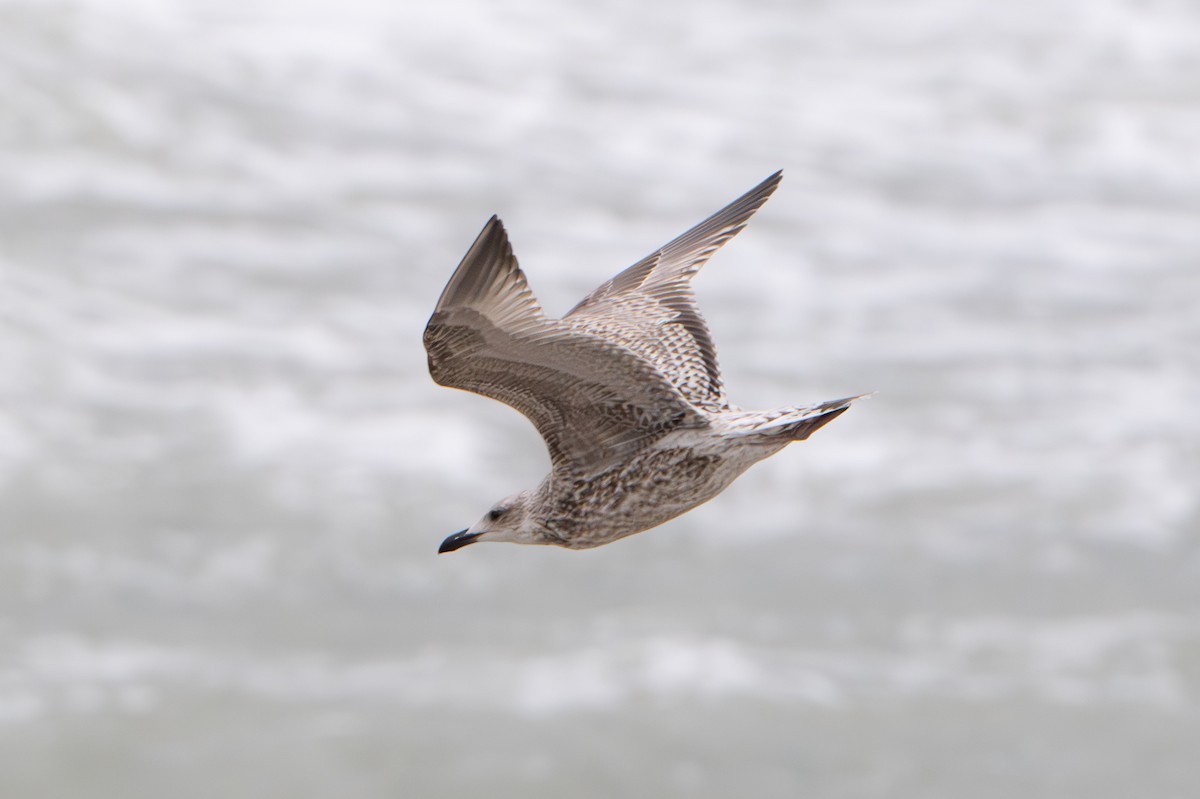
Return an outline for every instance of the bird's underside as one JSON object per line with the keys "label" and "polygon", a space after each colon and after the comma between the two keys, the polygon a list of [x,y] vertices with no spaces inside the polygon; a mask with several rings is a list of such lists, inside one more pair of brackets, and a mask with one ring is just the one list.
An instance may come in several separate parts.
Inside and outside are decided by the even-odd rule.
{"label": "bird's underside", "polygon": [[814,406],[758,413],[732,408],[727,401],[711,337],[696,305],[690,281],[712,254],[737,233],[777,187],[782,175],[778,172],[722,210],[597,288],[561,319],[548,319],[530,290],[498,217],[487,223],[449,281],[426,328],[424,337],[431,375],[438,384],[479,393],[510,405],[530,419],[546,442],[553,469],[539,487],[503,499],[473,526],[446,539],[439,551],[450,551],[480,540],[551,544],[573,548],[594,547],[658,525],[712,498],[753,463],[810,434],[845,410],[855,397]]}

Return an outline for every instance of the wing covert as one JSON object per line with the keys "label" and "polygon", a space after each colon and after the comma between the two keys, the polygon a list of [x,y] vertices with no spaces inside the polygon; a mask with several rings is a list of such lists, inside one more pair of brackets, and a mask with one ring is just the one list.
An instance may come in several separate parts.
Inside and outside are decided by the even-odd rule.
{"label": "wing covert", "polygon": [[752,215],[766,202],[782,180],[782,172],[776,172],[738,199],[597,288],[567,313],[563,321],[576,328],[608,339],[631,350],[652,363],[695,406],[713,409],[728,407],[714,345],[705,322],[698,309],[689,281],[715,252],[743,229]]}
{"label": "wing covert", "polygon": [[478,393],[508,404],[530,419],[546,441],[554,469],[586,474],[625,457],[679,426],[702,423],[688,403],[653,365],[611,341],[546,318],[519,268],[499,219],[491,218],[455,272],[439,300],[424,335],[431,375],[438,384]]}

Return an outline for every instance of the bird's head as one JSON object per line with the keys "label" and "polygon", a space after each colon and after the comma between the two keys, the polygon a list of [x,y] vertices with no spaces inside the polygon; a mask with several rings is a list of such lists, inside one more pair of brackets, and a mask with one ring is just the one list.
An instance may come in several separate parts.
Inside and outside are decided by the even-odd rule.
{"label": "bird's head", "polygon": [[546,542],[540,534],[540,526],[536,524],[530,512],[530,492],[524,491],[499,501],[475,524],[446,538],[439,547],[439,553],[451,552],[470,544],[483,541],[508,542],[526,544],[540,544]]}

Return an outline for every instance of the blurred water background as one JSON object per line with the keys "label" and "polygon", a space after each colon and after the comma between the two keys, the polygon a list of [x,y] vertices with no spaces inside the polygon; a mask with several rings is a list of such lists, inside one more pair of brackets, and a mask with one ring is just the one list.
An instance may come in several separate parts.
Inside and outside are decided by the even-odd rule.
{"label": "blurred water background", "polygon": [[[1200,9],[1190,0],[543,2],[316,0],[0,0],[0,795],[7,797],[616,797],[1193,797],[1200,783]],[[782,167],[783,188],[696,281],[735,403],[761,408],[879,390],[817,436],[756,467],[715,502],[660,529],[590,553],[493,545],[436,557],[441,537],[474,521],[498,498],[540,480],[548,461],[533,427],[501,404],[435,386],[427,375],[420,333],[442,286],[489,214],[500,213],[543,305],[559,314],[596,285]]]}

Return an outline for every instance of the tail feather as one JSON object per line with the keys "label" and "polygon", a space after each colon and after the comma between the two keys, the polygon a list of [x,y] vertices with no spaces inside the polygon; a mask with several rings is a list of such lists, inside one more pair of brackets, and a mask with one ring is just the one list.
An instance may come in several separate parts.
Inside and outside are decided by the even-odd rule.
{"label": "tail feather", "polygon": [[871,396],[871,393],[824,402],[810,407],[784,409],[765,413],[739,412],[731,415],[729,434],[738,437],[761,437],[773,440],[801,441],[806,439],[814,432],[844,413],[854,401]]}
{"label": "tail feather", "polygon": [[772,431],[768,434],[785,437],[792,441],[802,441],[806,439],[814,432],[846,411],[850,407],[846,405],[820,414],[785,424],[778,428],[778,432]]}

